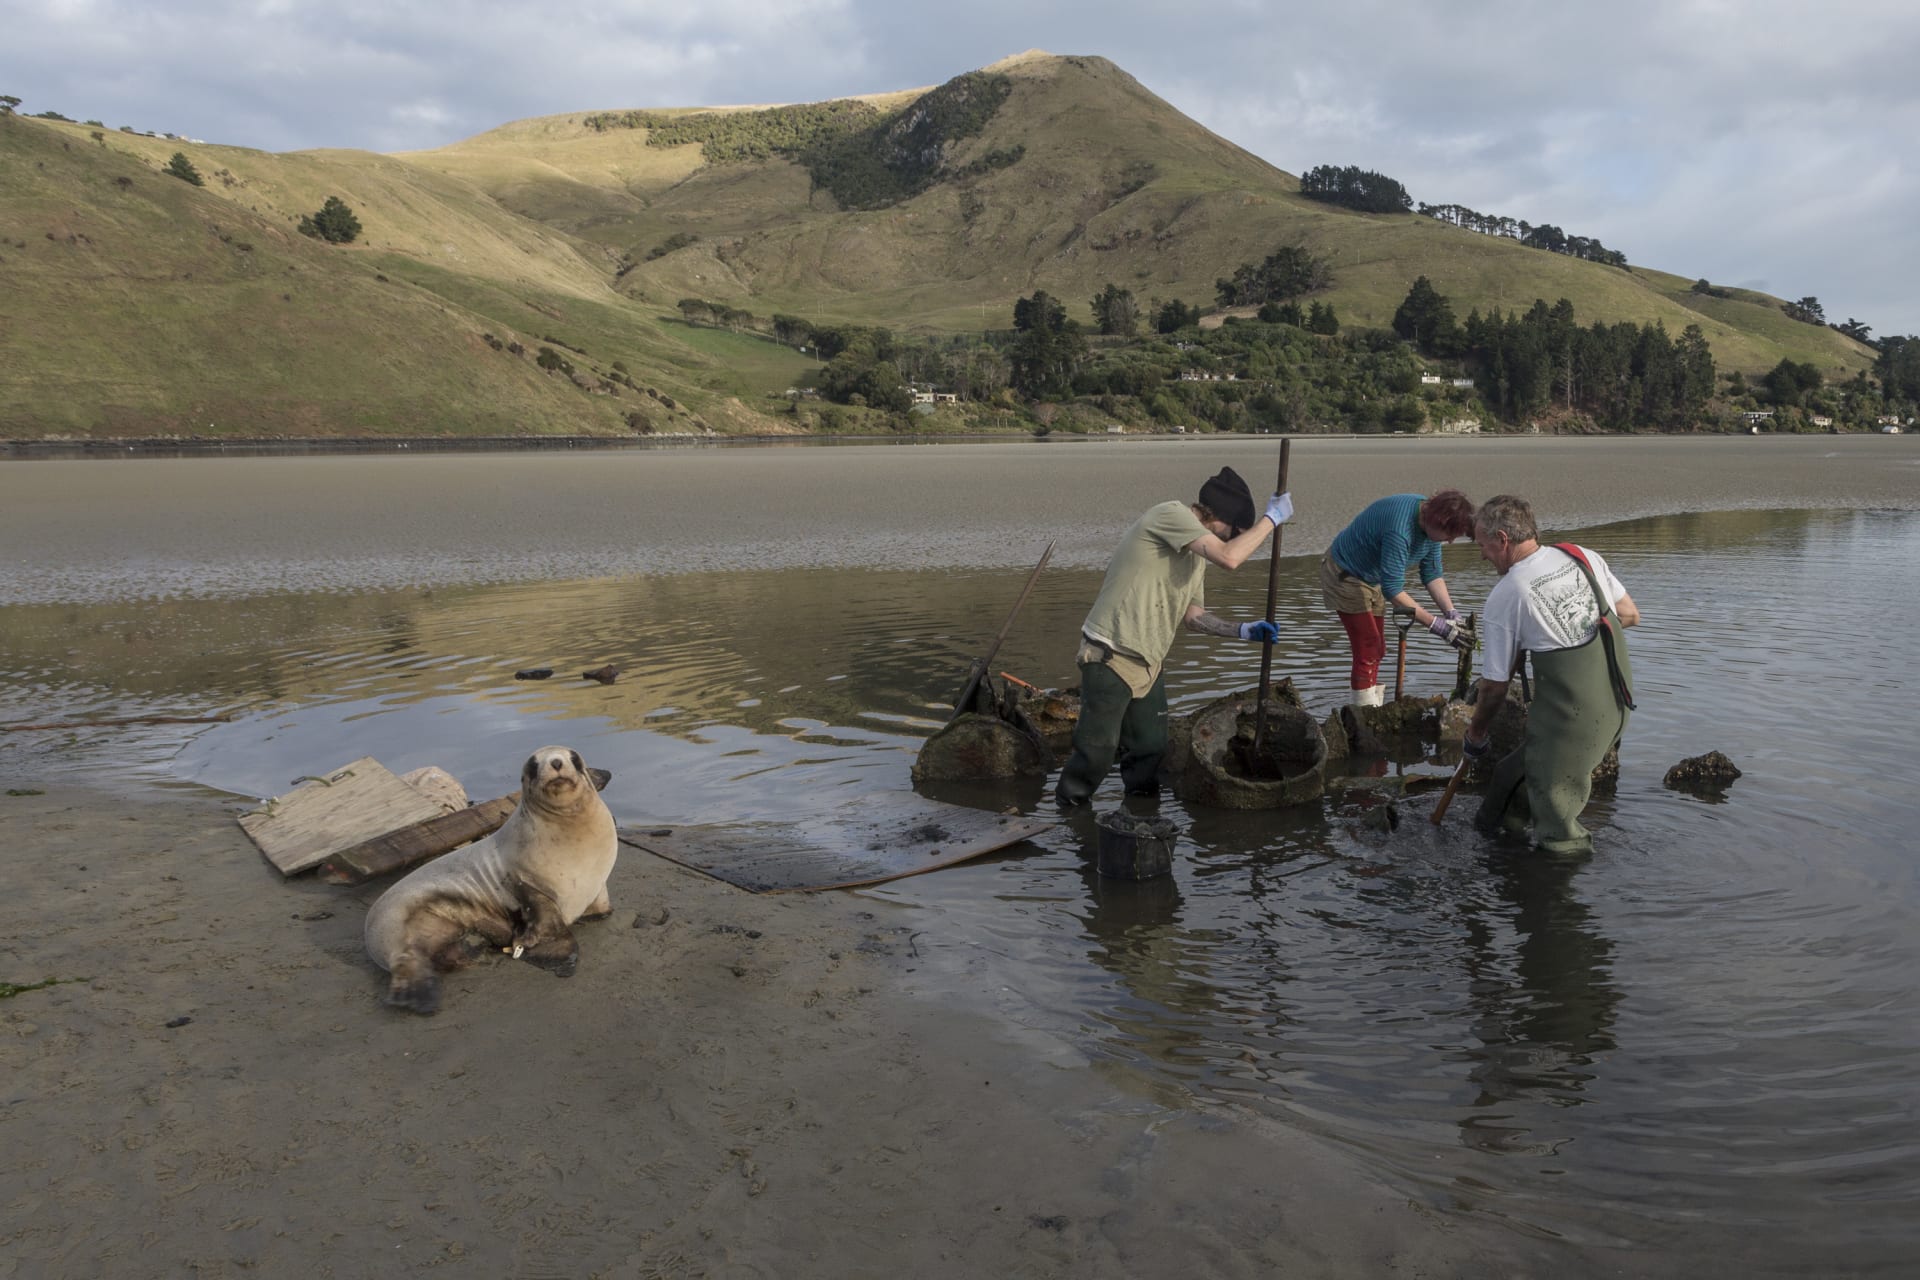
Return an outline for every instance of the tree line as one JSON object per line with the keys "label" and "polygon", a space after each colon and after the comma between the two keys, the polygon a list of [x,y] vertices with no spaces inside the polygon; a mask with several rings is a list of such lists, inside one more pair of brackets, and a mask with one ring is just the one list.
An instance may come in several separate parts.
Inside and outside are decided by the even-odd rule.
{"label": "tree line", "polygon": [[1659,321],[1644,326],[1626,322],[1579,327],[1572,302],[1563,298],[1551,306],[1539,299],[1525,313],[1472,311],[1464,322],[1456,321],[1450,300],[1424,276],[1418,277],[1392,319],[1394,332],[1431,356],[1460,359],[1474,374],[1483,397],[1495,414],[1513,423],[1553,407],[1583,413],[1605,427],[1673,429],[1696,422],[1715,392],[1715,369],[1710,347],[1699,325],[1688,325],[1678,339],[1672,339]]}
{"label": "tree line", "polygon": [[[1478,233],[1512,239],[1526,246],[1624,268],[1629,264],[1624,253],[1606,248],[1598,239],[1569,234],[1554,224],[1533,225],[1523,220],[1484,214],[1457,204],[1418,203],[1417,213]],[[1301,179],[1300,194],[1312,199],[1367,213],[1402,213],[1416,210],[1415,203],[1402,183],[1383,174],[1351,165],[1340,166],[1321,164],[1307,170]]]}
{"label": "tree line", "polygon": [[1625,253],[1607,248],[1596,238],[1568,234],[1555,224],[1535,224],[1499,215],[1488,215],[1457,204],[1431,205],[1421,201],[1417,209],[1418,214],[1481,234],[1514,240],[1526,246],[1622,268],[1629,266]]}

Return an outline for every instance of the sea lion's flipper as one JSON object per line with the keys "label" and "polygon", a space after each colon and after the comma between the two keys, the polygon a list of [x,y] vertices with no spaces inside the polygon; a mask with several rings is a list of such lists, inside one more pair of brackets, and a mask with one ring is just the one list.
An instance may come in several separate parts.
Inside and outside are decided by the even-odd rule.
{"label": "sea lion's flipper", "polygon": [[385,998],[385,1004],[423,1015],[437,1014],[440,1003],[440,978],[431,957],[424,949],[409,947],[392,965],[389,990]]}
{"label": "sea lion's flipper", "polygon": [[569,932],[564,937],[556,939],[527,950],[521,958],[559,977],[571,977],[577,971],[579,955],[578,943]]}
{"label": "sea lion's flipper", "polygon": [[516,881],[522,904],[522,924],[512,940],[516,956],[562,977],[571,976],[578,966],[578,946],[563,915],[550,895],[524,881]]}

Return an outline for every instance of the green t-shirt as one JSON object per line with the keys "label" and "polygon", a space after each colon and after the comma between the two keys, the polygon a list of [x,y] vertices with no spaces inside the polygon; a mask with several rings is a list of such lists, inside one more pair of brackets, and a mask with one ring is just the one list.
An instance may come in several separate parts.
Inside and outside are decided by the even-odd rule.
{"label": "green t-shirt", "polygon": [[1158,672],[1190,605],[1204,605],[1205,558],[1186,550],[1187,546],[1208,532],[1185,502],[1169,501],[1150,508],[1126,531],[1110,561],[1102,587],[1082,627],[1085,634],[1120,652],[1138,658]]}

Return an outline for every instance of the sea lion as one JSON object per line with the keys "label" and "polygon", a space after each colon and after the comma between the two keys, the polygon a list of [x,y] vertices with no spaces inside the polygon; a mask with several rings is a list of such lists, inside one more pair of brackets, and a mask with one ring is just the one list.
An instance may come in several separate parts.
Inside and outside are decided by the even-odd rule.
{"label": "sea lion", "polygon": [[411,872],[387,890],[370,908],[363,928],[367,954],[392,976],[385,1003],[423,1014],[435,1014],[440,1002],[440,974],[470,964],[485,948],[474,936],[565,978],[577,969],[578,947],[569,927],[578,920],[603,918],[612,912],[606,884],[618,850],[614,821],[577,751],[552,745],[535,751],[523,766],[521,800],[504,824],[488,838],[447,854]]}

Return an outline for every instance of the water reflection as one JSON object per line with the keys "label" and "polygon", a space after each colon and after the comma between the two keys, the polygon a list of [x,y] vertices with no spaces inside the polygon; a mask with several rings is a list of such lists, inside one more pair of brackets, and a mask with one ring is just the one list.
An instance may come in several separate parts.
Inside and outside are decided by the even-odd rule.
{"label": "water reflection", "polygon": [[[1182,831],[1174,875],[1162,884],[1111,885],[1086,874],[1091,827],[1068,826],[1008,855],[872,891],[931,912],[954,967],[928,962],[915,977],[957,999],[1002,998],[1026,1024],[1088,1046],[1118,1083],[1269,1109],[1349,1144],[1406,1193],[1580,1240],[1616,1242],[1684,1231],[1696,1247],[1737,1246],[1769,1223],[1820,1215],[1822,1240],[1781,1245],[1779,1265],[1895,1274],[1920,1242],[1907,1206],[1920,1194],[1920,1123],[1913,1110],[1912,1065],[1920,1051],[1920,863],[1910,855],[1920,813],[1906,775],[1920,703],[1909,675],[1920,648],[1920,516],[1879,512],[1748,512],[1653,518],[1581,532],[1621,574],[1648,619],[1634,637],[1640,708],[1623,748],[1620,788],[1586,814],[1599,851],[1572,865],[1490,854],[1459,813],[1435,829],[1398,780],[1443,764],[1405,759],[1302,810],[1252,815],[1162,806]],[[480,795],[504,794],[527,749],[566,740],[616,775],[608,799],[628,822],[788,821],[860,794],[906,791],[912,755],[1005,613],[1023,571],[812,568],[236,599],[0,607],[0,671],[12,720],[233,711],[231,724],[85,730],[54,735],[72,766],[271,794],[296,777],[369,753],[396,769],[439,763]],[[1344,696],[1346,647],[1304,557],[1282,563],[1276,667],[1320,710]],[[1096,567],[1047,571],[994,665],[1043,686],[1072,680],[1072,638],[1099,583]],[[1184,709],[1253,682],[1258,650],[1183,639],[1167,668],[1171,702]],[[1714,748],[1746,771],[1717,805],[1660,786],[1668,765]],[[1041,809],[1045,782],[930,788],[935,797],[983,808]],[[1241,573],[1209,582],[1209,604],[1234,617],[1262,611],[1265,575]],[[1452,685],[1451,651],[1413,638],[1408,686],[1424,693]],[[1471,608],[1491,580],[1465,553],[1449,558],[1448,581]],[[21,759],[26,735],[0,734],[0,767]],[[577,677],[609,661],[624,673],[607,687]],[[549,682],[514,681],[530,665],[556,669]]]}
{"label": "water reflection", "polygon": [[1503,852],[1494,855],[1487,872],[1505,912],[1471,909],[1465,913],[1468,991],[1475,1014],[1471,1026],[1479,1046],[1471,1051],[1468,1078],[1478,1091],[1460,1125],[1462,1144],[1490,1152],[1552,1155],[1558,1140],[1536,1132],[1544,1115],[1530,1103],[1576,1104],[1592,1079],[1595,1057],[1616,1046],[1611,1031],[1620,994],[1610,979],[1613,946],[1596,928],[1592,914],[1574,892],[1573,882],[1583,861]]}

